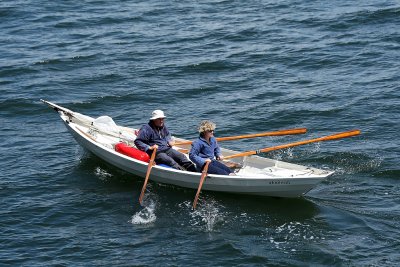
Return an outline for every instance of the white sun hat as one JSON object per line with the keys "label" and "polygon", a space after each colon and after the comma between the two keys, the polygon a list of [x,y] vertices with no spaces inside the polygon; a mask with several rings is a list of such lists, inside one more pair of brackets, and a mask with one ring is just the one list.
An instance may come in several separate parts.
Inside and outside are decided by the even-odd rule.
{"label": "white sun hat", "polygon": [[161,110],[154,110],[152,113],[152,118],[151,116],[150,120],[154,120],[160,118],[166,118],[166,116],[165,116],[163,111]]}

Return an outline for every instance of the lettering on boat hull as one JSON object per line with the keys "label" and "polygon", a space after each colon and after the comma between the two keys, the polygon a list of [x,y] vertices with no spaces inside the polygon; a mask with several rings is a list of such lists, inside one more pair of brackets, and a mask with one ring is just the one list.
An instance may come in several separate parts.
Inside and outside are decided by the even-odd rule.
{"label": "lettering on boat hull", "polygon": [[269,184],[272,185],[287,185],[291,184],[290,181],[286,180],[282,180],[284,181],[270,181]]}

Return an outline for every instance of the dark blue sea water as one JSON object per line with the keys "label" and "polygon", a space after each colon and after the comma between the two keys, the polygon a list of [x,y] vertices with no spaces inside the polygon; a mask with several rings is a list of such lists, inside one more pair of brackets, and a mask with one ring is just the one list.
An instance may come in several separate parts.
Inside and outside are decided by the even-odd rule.
{"label": "dark blue sea water", "polygon": [[[215,266],[396,266],[400,260],[400,139],[400,3],[396,1],[299,1],[134,1],[72,0],[64,1],[2,0],[0,4],[0,242],[0,266]],[[300,199],[265,198],[202,192],[197,211],[190,210],[195,191],[150,182],[144,207],[140,206],[138,200],[143,180],[112,167],[81,148],[68,133],[57,114],[40,102],[41,98],[57,103],[75,111],[92,116],[109,115],[119,124],[136,128],[147,122],[152,109],[163,109],[168,117],[167,124],[175,136],[191,139],[196,137],[196,127],[203,118],[217,122],[217,136],[227,136],[301,127],[309,128],[307,135],[251,139],[224,143],[224,147],[241,151],[251,150],[356,129],[363,131],[360,137],[308,145],[269,153],[262,156],[336,171],[334,175]]]}

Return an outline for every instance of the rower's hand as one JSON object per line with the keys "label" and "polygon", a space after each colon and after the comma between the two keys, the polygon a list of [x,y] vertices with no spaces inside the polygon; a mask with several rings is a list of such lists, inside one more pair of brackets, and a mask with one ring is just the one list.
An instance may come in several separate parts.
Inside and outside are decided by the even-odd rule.
{"label": "rower's hand", "polygon": [[168,142],[168,144],[171,148],[172,147],[175,145],[175,141],[173,140],[172,140]]}
{"label": "rower's hand", "polygon": [[154,145],[149,147],[149,151],[150,150],[158,149],[158,145],[156,144]]}
{"label": "rower's hand", "polygon": [[222,161],[224,158],[224,156],[222,155],[218,156],[215,158],[219,161]]}
{"label": "rower's hand", "polygon": [[206,160],[205,158],[205,162],[211,162],[211,159],[207,158]]}

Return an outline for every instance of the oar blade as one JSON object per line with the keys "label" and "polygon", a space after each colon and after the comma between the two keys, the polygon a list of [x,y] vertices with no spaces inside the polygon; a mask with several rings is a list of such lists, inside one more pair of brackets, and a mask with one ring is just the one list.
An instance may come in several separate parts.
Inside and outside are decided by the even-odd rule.
{"label": "oar blade", "polygon": [[349,131],[332,135],[325,137],[323,137],[324,140],[322,141],[335,140],[345,138],[351,137],[354,136],[358,135],[362,132],[359,130],[351,130],[353,131]]}

